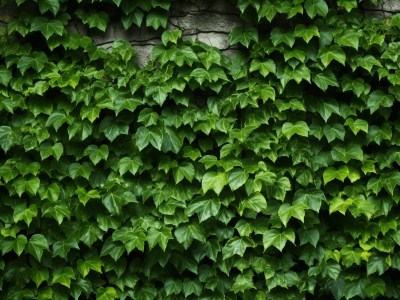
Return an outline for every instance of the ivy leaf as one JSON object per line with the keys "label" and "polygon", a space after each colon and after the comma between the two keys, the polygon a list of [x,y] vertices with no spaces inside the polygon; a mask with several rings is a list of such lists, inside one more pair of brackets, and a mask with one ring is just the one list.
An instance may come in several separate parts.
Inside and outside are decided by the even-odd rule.
{"label": "ivy leaf", "polygon": [[222,172],[209,172],[205,174],[204,175],[202,181],[202,187],[203,193],[205,193],[209,190],[212,189],[218,195],[220,194],[224,186],[228,184],[228,179],[226,173]]}
{"label": "ivy leaf", "polygon": [[127,30],[134,24],[139,27],[141,27],[143,21],[144,15],[143,11],[139,10],[136,10],[127,15],[123,15],[121,18],[121,21],[125,30]]}
{"label": "ivy leaf", "polygon": [[248,179],[248,175],[245,171],[237,169],[232,170],[234,171],[229,172],[228,177],[228,182],[230,187],[232,191],[236,190],[246,183],[247,179]]}
{"label": "ivy leaf", "polygon": [[328,6],[324,0],[306,0],[305,5],[306,6],[304,6],[309,17],[312,19],[317,15],[324,17],[327,15],[328,11]]}
{"label": "ivy leaf", "polygon": [[326,198],[324,193],[319,189],[315,188],[311,188],[306,190],[301,189],[297,190],[294,195],[293,204],[300,203],[298,202],[305,203],[307,207],[317,212],[318,213],[320,209],[322,202],[326,202]]}
{"label": "ivy leaf", "polygon": [[77,262],[77,267],[82,276],[85,277],[89,274],[90,270],[96,271],[97,272],[101,274],[102,272],[103,263],[100,258],[95,256],[92,256],[88,258],[83,260],[84,259],[78,259]]}
{"label": "ivy leaf", "polygon": [[204,228],[195,223],[191,224],[187,224],[181,225],[175,230],[174,234],[176,238],[179,243],[183,244],[184,248],[187,249],[191,244],[193,240],[194,239],[204,243],[206,242]]}
{"label": "ivy leaf", "polygon": [[94,10],[86,11],[81,10],[83,9],[78,9],[75,13],[82,21],[83,23],[88,25],[90,29],[91,28],[96,28],[104,32],[106,31],[107,26],[109,19],[109,17],[107,13],[102,11],[98,12]]}
{"label": "ivy leaf", "polygon": [[287,203],[283,204],[279,207],[278,214],[278,215],[285,227],[287,226],[287,224],[292,217],[297,219],[304,223],[305,210],[308,209],[308,205],[306,203],[298,201],[292,205],[291,205]]}
{"label": "ivy leaf", "polygon": [[95,165],[97,165],[101,160],[105,160],[106,161],[109,154],[108,146],[104,144],[99,147],[95,145],[89,145],[84,151],[84,155],[88,155],[90,159],[93,163]]}
{"label": "ivy leaf", "polygon": [[234,237],[228,240],[228,241],[222,249],[223,259],[225,260],[235,255],[237,255],[242,258],[247,248],[250,247],[252,248],[255,247],[255,242],[251,239],[247,237]]}
{"label": "ivy leaf", "polygon": [[32,277],[33,282],[35,283],[37,288],[42,284],[40,283],[47,282],[49,278],[49,271],[46,269],[36,269],[38,270],[34,270],[31,279]]}
{"label": "ivy leaf", "polygon": [[24,75],[26,71],[30,68],[34,69],[37,72],[41,72],[43,69],[48,60],[47,61],[47,56],[42,52],[32,52],[31,55],[27,56],[23,56],[18,60],[17,67],[20,71],[22,75]]}
{"label": "ivy leaf", "polygon": [[178,29],[173,29],[175,30],[168,31],[164,31],[161,37],[162,42],[166,47],[169,42],[170,42],[174,44],[177,44],[178,39],[180,39],[182,35],[182,31]]}
{"label": "ivy leaf", "polygon": [[31,24],[31,30],[32,32],[36,31],[40,31],[46,39],[48,41],[51,36],[56,35],[62,36],[62,35],[64,31],[64,27],[63,23],[59,20],[50,20],[44,17],[38,17],[34,18]]}
{"label": "ivy leaf", "polygon": [[136,156],[132,158],[128,157],[124,157],[119,160],[118,165],[118,170],[121,176],[128,172],[129,172],[133,175],[135,175],[140,167],[143,166],[143,163],[140,157],[138,156]]}
{"label": "ivy leaf", "polygon": [[336,100],[334,99],[329,99],[325,100],[325,99],[322,101],[318,101],[317,108],[318,113],[319,113],[326,123],[333,113],[339,115],[340,115],[340,109],[338,104]]}
{"label": "ivy leaf", "polygon": [[104,205],[107,209],[112,215],[120,215],[122,212],[122,207],[123,199],[118,194],[114,193],[110,192],[112,193],[109,193],[104,197],[102,201]]}
{"label": "ivy leaf", "polygon": [[344,51],[337,45],[332,45],[320,49],[318,53],[318,57],[321,61],[325,68],[327,68],[330,63],[334,60],[338,62],[344,66],[346,61],[346,55]]}
{"label": "ivy leaf", "polygon": [[143,231],[137,229],[125,227],[118,229],[113,232],[112,237],[113,241],[121,241],[124,245],[128,254],[134,249],[136,248],[141,251],[144,251],[144,244],[146,240],[146,236]]}
{"label": "ivy leaf", "polygon": [[338,45],[342,47],[346,46],[351,47],[357,50],[358,50],[359,44],[359,40],[362,35],[362,31],[357,31],[353,29],[348,29],[343,31],[340,35],[335,36],[335,40],[338,44]]}
{"label": "ivy leaf", "polygon": [[273,29],[272,30],[270,35],[271,39],[271,40],[274,46],[276,46],[282,43],[283,43],[290,47],[291,48],[293,47],[295,40],[295,39],[292,33],[288,32],[285,32],[283,29],[276,27]]}
{"label": "ivy leaf", "polygon": [[257,213],[264,211],[267,209],[267,202],[265,198],[261,193],[257,192],[253,193],[249,196],[249,197],[244,200],[241,201],[239,205],[238,210],[239,214],[242,215],[245,209],[248,209]]}
{"label": "ivy leaf", "polygon": [[373,92],[368,96],[367,105],[367,106],[370,110],[371,114],[376,111],[381,107],[385,107],[388,108],[392,106],[394,102],[394,98],[392,95],[384,93],[384,92],[380,90],[377,90]]}
{"label": "ivy leaf", "polygon": [[313,76],[313,79],[312,79],[314,82],[321,90],[326,91],[330,85],[331,86],[338,87],[339,85],[335,76],[331,70],[324,70],[324,71]]}
{"label": "ivy leaf", "polygon": [[199,219],[200,223],[212,217],[217,215],[220,209],[221,205],[221,203],[215,199],[211,198],[212,199],[202,199],[201,197],[201,200],[193,201],[189,204],[186,210],[186,213],[190,216],[197,212]]}
{"label": "ivy leaf", "polygon": [[192,182],[195,174],[195,170],[193,164],[192,164],[188,162],[185,162],[181,164],[175,169],[174,168],[173,174],[176,185],[177,184],[183,180],[184,178],[190,182]]}
{"label": "ivy leaf", "polygon": [[349,127],[356,136],[358,132],[362,131],[366,133],[368,133],[368,122],[364,120],[360,119],[353,120],[352,118],[348,118],[345,123],[344,125]]}
{"label": "ivy leaf", "polygon": [[352,159],[363,161],[363,152],[360,146],[355,144],[350,144],[345,146],[341,145],[338,145],[334,146],[332,152],[331,150],[332,157],[334,161],[341,161],[346,163]]}
{"label": "ivy leaf", "polygon": [[8,85],[12,77],[12,71],[3,66],[1,66],[0,69],[0,84],[5,86],[9,86]]}
{"label": "ivy leaf", "polygon": [[72,279],[76,279],[74,271],[71,267],[63,267],[65,268],[56,269],[53,274],[52,284],[58,283],[68,288],[70,288],[71,282]]}
{"label": "ivy leaf", "polygon": [[150,144],[155,148],[161,151],[162,144],[163,140],[163,132],[157,128],[153,128],[149,129],[146,127],[139,127],[136,132],[135,137],[136,135],[136,144],[139,149],[139,150],[143,150],[146,146]]}
{"label": "ivy leaf", "polygon": [[248,48],[251,42],[258,42],[258,33],[256,29],[254,28],[235,28],[231,31],[230,36],[230,44],[233,45],[240,43],[241,44],[247,48]]}
{"label": "ivy leaf", "polygon": [[326,184],[331,181],[335,179],[337,179],[343,182],[347,177],[349,174],[349,170],[347,166],[341,166],[337,169],[333,167],[331,167],[327,168],[324,172],[323,175],[324,184]]}
{"label": "ivy leaf", "polygon": [[147,27],[151,27],[156,30],[160,28],[160,27],[165,28],[166,28],[168,19],[166,12],[154,11],[152,11],[147,15],[146,20],[146,25]]}
{"label": "ivy leaf", "polygon": [[10,149],[13,144],[14,140],[14,136],[12,128],[9,126],[0,126],[0,145],[2,149],[3,149],[6,154],[9,149]]}
{"label": "ivy leaf", "polygon": [[269,59],[262,61],[258,59],[253,59],[255,60],[252,60],[249,71],[252,72],[259,70],[260,74],[264,77],[265,77],[270,73],[276,74],[276,66],[273,60]]}
{"label": "ivy leaf", "polygon": [[114,287],[99,287],[96,293],[96,299],[99,300],[111,300],[118,299],[118,294]]}
{"label": "ivy leaf", "polygon": [[164,227],[160,230],[155,228],[150,228],[147,234],[147,241],[151,250],[157,243],[165,253],[167,246],[169,240],[173,239],[172,232],[171,234],[171,229],[166,227]]}
{"label": "ivy leaf", "polygon": [[299,121],[294,124],[290,122],[285,122],[282,127],[282,133],[289,139],[294,135],[296,134],[302,136],[307,137],[310,130],[306,122],[302,121]]}
{"label": "ivy leaf", "polygon": [[38,212],[37,205],[35,204],[31,204],[27,209],[26,204],[20,204],[16,206],[14,206],[13,219],[16,223],[21,220],[22,220],[29,226],[32,221],[33,218],[37,216]]}
{"label": "ivy leaf", "polygon": [[29,253],[33,256],[40,262],[42,257],[44,249],[45,250],[49,250],[49,247],[47,239],[41,234],[33,234],[29,240],[27,249],[28,253]]}
{"label": "ivy leaf", "polygon": [[323,131],[324,135],[329,143],[331,143],[333,140],[338,139],[342,141],[344,141],[345,135],[345,130],[344,126],[338,123],[332,125],[328,124],[325,125]]}
{"label": "ivy leaf", "polygon": [[39,6],[40,13],[43,14],[49,11],[55,16],[56,16],[60,9],[60,4],[59,0],[38,0],[37,2]]}
{"label": "ivy leaf", "polygon": [[318,27],[314,25],[306,26],[302,24],[298,24],[300,25],[296,25],[294,33],[294,37],[300,37],[308,44],[311,39],[315,36],[318,37],[320,36],[319,32]]}
{"label": "ivy leaf", "polygon": [[279,231],[276,229],[270,229],[272,230],[267,230],[263,236],[263,242],[264,250],[266,250],[270,247],[273,246],[277,249],[282,252],[282,251],[285,246],[287,241],[291,241],[294,245],[295,239],[295,234],[293,230],[291,229],[284,229],[283,231]]}
{"label": "ivy leaf", "polygon": [[301,245],[303,245],[309,243],[315,248],[316,248],[320,237],[319,231],[316,229],[310,229],[306,230],[302,230],[299,232],[300,244]]}
{"label": "ivy leaf", "polygon": [[368,259],[367,266],[367,274],[370,275],[376,272],[379,274],[377,275],[382,275],[386,270],[388,267],[387,263],[386,262],[386,258],[382,256],[377,255],[373,255]]}

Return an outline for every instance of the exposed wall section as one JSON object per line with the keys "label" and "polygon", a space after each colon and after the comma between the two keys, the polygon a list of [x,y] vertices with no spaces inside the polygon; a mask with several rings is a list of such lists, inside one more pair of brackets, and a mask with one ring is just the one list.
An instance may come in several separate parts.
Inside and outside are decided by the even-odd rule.
{"label": "exposed wall section", "polygon": [[[172,13],[169,17],[168,25],[167,29],[171,30],[177,28],[182,29],[182,38],[197,40],[208,44],[224,51],[232,50],[229,44],[229,32],[236,27],[244,26],[244,21],[240,19],[238,10],[232,10],[232,5],[226,0],[204,0],[200,1],[183,2],[176,1],[171,9]],[[123,29],[122,25],[118,23],[108,27],[107,32],[91,35],[96,44],[109,48],[116,39],[122,39],[130,41],[135,47],[137,51],[138,61],[140,65],[145,65],[150,57],[152,48],[161,42],[160,37],[162,31],[157,31],[149,29],[144,26],[126,31]],[[83,33],[87,33],[82,27],[78,30]]]}

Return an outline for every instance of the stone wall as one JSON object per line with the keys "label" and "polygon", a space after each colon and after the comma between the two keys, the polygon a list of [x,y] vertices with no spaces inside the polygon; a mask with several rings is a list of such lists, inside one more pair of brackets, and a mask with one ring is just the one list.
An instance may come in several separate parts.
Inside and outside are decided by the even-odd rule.
{"label": "stone wall", "polygon": [[[239,12],[231,2],[231,0],[193,0],[191,1],[175,1],[171,9],[167,29],[180,28],[183,33],[183,39],[189,39],[198,40],[218,48],[229,55],[238,50],[229,45],[229,33],[233,28],[238,27],[245,26],[244,22],[239,16]],[[140,65],[145,65],[150,57],[152,48],[161,42],[160,39],[162,30],[157,31],[143,26],[140,28],[135,28],[125,31],[121,24],[116,23],[110,25],[105,33],[90,34],[97,45],[107,48],[110,48],[113,42],[118,39],[129,40],[134,46],[137,52],[138,61]],[[369,5],[364,7],[366,14],[377,17],[389,17],[394,13],[400,12],[400,0],[384,0],[376,6]],[[0,26],[9,22],[13,13],[13,8],[8,7],[0,8]],[[75,26],[74,29],[82,34],[89,35],[89,33],[85,27],[81,26]]]}
{"label": "stone wall", "polygon": [[[198,40],[220,49],[228,54],[234,52],[235,48],[229,46],[229,32],[236,27],[240,27],[245,25],[239,15],[239,11],[235,9],[235,5],[226,0],[203,0],[199,1],[177,1],[172,5],[167,27],[168,31],[177,28],[182,30],[182,39],[189,39]],[[151,55],[151,51],[154,45],[161,43],[160,39],[162,31],[157,31],[144,26],[126,31],[123,28],[121,24],[111,24],[105,33],[91,35],[96,44],[109,48],[116,39],[128,40],[134,45],[137,52],[138,61],[140,65],[145,65]],[[89,34],[82,28],[76,29],[84,34]]]}

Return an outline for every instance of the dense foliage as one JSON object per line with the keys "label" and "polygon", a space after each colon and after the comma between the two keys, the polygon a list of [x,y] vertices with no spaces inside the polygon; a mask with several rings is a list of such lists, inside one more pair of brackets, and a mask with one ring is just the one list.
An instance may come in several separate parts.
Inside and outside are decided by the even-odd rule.
{"label": "dense foliage", "polygon": [[[365,17],[358,0],[240,0],[231,5],[248,24],[231,32],[231,43],[244,51],[233,58],[226,57],[219,50],[196,41],[182,41],[180,30],[164,31],[172,2],[168,0],[135,1],[131,0],[16,0],[17,11],[0,30],[0,251],[0,277],[1,299],[259,299],[400,298],[400,233],[399,229],[400,141],[400,16],[379,20]],[[116,41],[110,51],[97,47],[89,37],[79,36],[70,24],[81,24],[93,31],[105,31],[110,22],[122,22],[124,27],[147,26],[161,31],[163,43],[153,49],[151,61],[141,69],[135,61],[135,50],[128,42]]]}

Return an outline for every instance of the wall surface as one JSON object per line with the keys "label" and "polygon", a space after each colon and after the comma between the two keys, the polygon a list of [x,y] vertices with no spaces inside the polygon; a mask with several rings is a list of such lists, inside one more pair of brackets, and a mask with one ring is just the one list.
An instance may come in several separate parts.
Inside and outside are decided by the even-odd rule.
{"label": "wall surface", "polygon": [[[233,10],[229,0],[200,0],[198,1],[189,1],[183,2],[177,1],[173,4],[172,13],[169,17],[168,26],[167,28],[171,30],[177,28],[181,29],[183,33],[183,39],[189,39],[198,40],[220,49],[228,55],[238,51],[237,48],[229,46],[229,33],[233,28],[245,26],[245,23],[239,18],[240,10]],[[142,66],[146,64],[150,57],[152,48],[161,42],[161,31],[152,30],[144,26],[126,31],[119,22],[109,26],[105,33],[98,32],[94,34],[88,32],[86,28],[82,26],[74,26],[79,33],[86,35],[90,35],[98,45],[109,49],[114,41],[118,39],[128,40],[134,45],[137,52],[138,63]],[[400,12],[400,0],[385,0],[376,6],[368,5],[364,6],[365,13],[373,17],[389,17],[395,13]],[[5,6],[0,9],[0,26],[8,23],[12,18],[14,8]]]}

